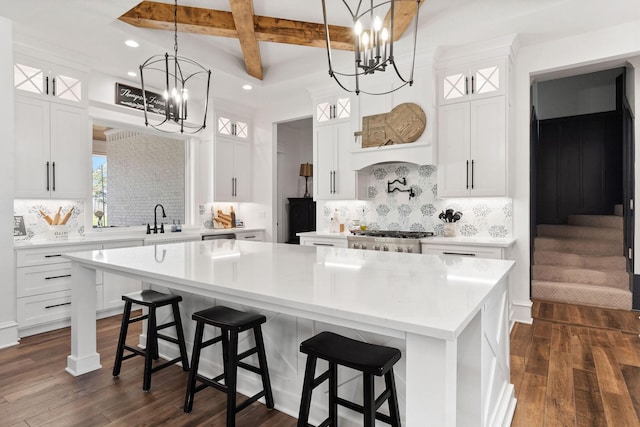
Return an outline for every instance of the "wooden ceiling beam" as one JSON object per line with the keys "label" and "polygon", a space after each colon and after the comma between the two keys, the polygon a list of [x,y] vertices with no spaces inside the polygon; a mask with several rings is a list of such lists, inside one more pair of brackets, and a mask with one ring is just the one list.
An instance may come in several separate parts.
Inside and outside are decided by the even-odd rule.
{"label": "wooden ceiling beam", "polygon": [[263,73],[260,50],[255,32],[254,17],[253,0],[230,0],[231,11],[235,25],[245,62],[247,73],[251,76],[261,80],[263,79]]}
{"label": "wooden ceiling beam", "polygon": [[[253,22],[256,40],[316,47],[326,47],[323,23],[321,24],[259,16],[254,16]],[[238,32],[231,12],[184,6],[178,5],[178,31],[204,35],[238,38]],[[173,30],[174,14],[174,5],[150,1],[143,1],[120,17],[120,20],[136,27],[154,29]],[[342,50],[354,50],[353,32],[350,27],[330,26],[332,41],[332,48]]]}
{"label": "wooden ceiling beam", "polygon": [[[395,21],[394,30],[394,42],[400,39],[405,32],[409,27],[417,12],[419,7],[424,3],[424,0],[419,0],[419,6],[417,6],[418,2],[415,0],[395,0],[394,21]],[[389,11],[385,17],[383,25],[388,29],[390,25],[391,15]]]}

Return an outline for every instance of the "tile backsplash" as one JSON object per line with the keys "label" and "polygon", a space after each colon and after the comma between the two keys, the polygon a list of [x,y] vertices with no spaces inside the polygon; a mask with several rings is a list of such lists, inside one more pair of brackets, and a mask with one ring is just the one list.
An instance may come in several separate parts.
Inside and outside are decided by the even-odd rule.
{"label": "tile backsplash", "polygon": [[49,226],[39,211],[41,210],[53,218],[60,207],[62,214],[68,212],[73,206],[73,211],[67,223],[69,231],[69,237],[77,237],[85,234],[85,221],[84,202],[80,201],[64,200],[40,200],[16,199],[14,202],[14,216],[23,216],[27,236],[14,237],[14,240],[29,240],[46,239]]}
{"label": "tile backsplash", "polygon": [[[438,235],[443,235],[444,224],[438,217],[441,212],[450,208],[463,213],[462,217],[457,223],[458,235],[470,237],[512,237],[512,215],[513,207],[511,198],[466,198],[442,199],[437,197],[437,167],[433,165],[417,165],[409,163],[390,163],[373,165],[361,171],[360,178],[367,179],[367,199],[359,201],[327,201],[319,204],[318,230],[329,231],[331,217],[337,213],[341,222],[347,223],[353,220],[365,221],[369,229],[415,231],[433,231]],[[409,192],[388,192],[388,182],[406,179],[406,185],[397,182],[390,185],[391,189],[412,190],[416,197],[409,197]]]}

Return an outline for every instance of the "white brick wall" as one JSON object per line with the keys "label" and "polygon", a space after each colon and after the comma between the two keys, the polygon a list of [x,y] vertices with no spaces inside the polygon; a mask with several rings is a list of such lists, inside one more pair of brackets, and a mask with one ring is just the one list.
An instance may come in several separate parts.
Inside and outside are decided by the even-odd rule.
{"label": "white brick wall", "polygon": [[184,224],[185,214],[185,149],[183,141],[155,135],[150,135],[131,132],[120,132],[107,135],[108,180],[107,185],[107,210],[108,226],[136,226],[150,223],[153,227],[154,207],[158,202],[164,206],[167,218],[162,219],[160,209],[158,209],[158,223],[171,224],[173,219],[180,219]]}

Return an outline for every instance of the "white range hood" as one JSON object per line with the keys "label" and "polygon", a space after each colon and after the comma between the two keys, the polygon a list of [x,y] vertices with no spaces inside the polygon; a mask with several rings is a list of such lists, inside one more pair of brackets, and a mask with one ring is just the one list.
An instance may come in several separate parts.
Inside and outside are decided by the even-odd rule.
{"label": "white range hood", "polygon": [[386,146],[365,148],[352,151],[351,156],[351,163],[352,169],[357,171],[374,164],[393,162],[406,162],[421,165],[435,165],[436,163],[432,145],[422,141],[417,141],[413,143],[397,144]]}

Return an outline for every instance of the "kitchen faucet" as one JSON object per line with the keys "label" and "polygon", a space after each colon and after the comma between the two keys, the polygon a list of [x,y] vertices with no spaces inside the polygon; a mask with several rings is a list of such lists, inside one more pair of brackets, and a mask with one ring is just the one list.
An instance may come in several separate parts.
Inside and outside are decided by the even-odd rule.
{"label": "kitchen faucet", "polygon": [[[151,230],[153,230],[153,233],[156,234],[158,233],[157,218],[157,208],[160,207],[162,211],[162,217],[166,219],[166,214],[164,208],[161,204],[156,204],[154,208],[154,225],[153,229],[151,229],[149,224],[147,224],[147,233],[145,234],[151,234]],[[164,224],[162,223],[161,222],[160,233],[164,233]]]}

